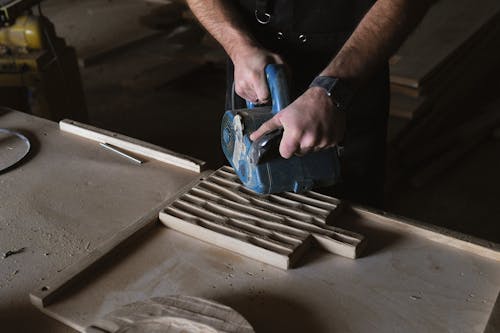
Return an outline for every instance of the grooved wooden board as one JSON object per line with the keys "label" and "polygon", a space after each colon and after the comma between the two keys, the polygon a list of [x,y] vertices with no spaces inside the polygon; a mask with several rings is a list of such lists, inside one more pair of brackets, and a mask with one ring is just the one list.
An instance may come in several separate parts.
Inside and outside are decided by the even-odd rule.
{"label": "grooved wooden board", "polygon": [[160,220],[168,227],[189,235],[248,257],[285,269],[292,267],[315,241],[322,248],[329,252],[351,258],[356,258],[364,243],[364,236],[327,224],[327,219],[340,209],[339,201],[334,198],[310,191],[302,194],[288,193],[261,196],[243,186],[231,167],[222,167],[187,192],[183,194],[160,213]]}

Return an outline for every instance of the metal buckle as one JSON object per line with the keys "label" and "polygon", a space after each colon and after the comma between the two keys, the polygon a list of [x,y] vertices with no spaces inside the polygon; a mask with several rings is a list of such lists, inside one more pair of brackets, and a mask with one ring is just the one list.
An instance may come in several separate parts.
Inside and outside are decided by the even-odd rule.
{"label": "metal buckle", "polygon": [[261,24],[265,25],[269,23],[271,19],[271,15],[269,13],[265,12],[262,13],[262,15],[260,15],[258,10],[255,10],[255,17],[257,21]]}

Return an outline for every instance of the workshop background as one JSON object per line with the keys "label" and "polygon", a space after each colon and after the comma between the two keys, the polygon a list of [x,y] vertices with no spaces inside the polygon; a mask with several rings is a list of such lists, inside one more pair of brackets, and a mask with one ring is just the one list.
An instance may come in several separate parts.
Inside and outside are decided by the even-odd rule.
{"label": "workshop background", "polygon": [[[220,148],[220,121],[224,112],[226,55],[199,25],[182,0],[0,0],[0,10],[9,5],[16,18],[15,6],[33,6],[33,15],[44,18],[38,21],[23,16],[0,29],[0,105],[56,121],[70,118],[146,141],[207,162],[208,168],[214,170],[227,163]],[[500,81],[500,0],[439,0],[412,35],[391,59],[391,106],[389,124],[385,211],[500,243]],[[192,175],[187,173],[172,185],[154,162],[132,169],[130,161],[117,163],[105,175],[95,171],[96,179],[81,188],[70,188],[81,203],[65,206],[69,177],[83,180],[92,170],[103,170],[106,162],[92,163],[78,175],[57,172],[68,165],[54,163],[52,159],[64,154],[66,158],[57,160],[77,164],[84,159],[91,160],[87,151],[111,158],[99,148],[85,148],[83,153],[72,150],[77,139],[54,140],[56,123],[37,129],[47,146],[33,139],[33,152],[0,181],[4,196],[0,208],[12,214],[0,220],[0,233],[3,237],[0,287],[4,303],[0,304],[0,331],[41,331],[74,332],[69,328],[47,316],[29,303],[27,287],[44,286],[39,290],[52,292],[45,286],[68,266],[101,250],[100,243],[117,228],[142,207],[154,199],[167,197]],[[376,283],[365,285],[351,273],[354,264],[338,275],[355,284],[360,298],[366,298],[375,305],[384,302],[386,289],[376,290],[380,279],[396,291],[394,310],[402,304],[425,307],[429,313],[440,304],[468,304],[442,324],[453,328],[462,316],[493,305],[496,295],[483,295],[495,282],[495,260],[485,255],[468,266],[467,255],[447,256],[452,250],[440,245],[453,237],[426,246],[418,242],[393,254],[379,251],[384,266],[372,265],[365,272],[400,271],[404,279],[393,282],[381,274],[359,274]],[[242,309],[247,313],[260,315],[264,324],[282,308],[280,320],[299,331],[304,327],[313,332],[319,326],[310,304],[251,288],[227,303],[250,299]],[[254,279],[260,283],[273,274],[273,269],[235,270],[229,259],[217,260],[216,276],[232,289],[237,280]],[[137,261],[154,264],[164,259],[160,245],[209,247],[201,242],[184,242],[182,236],[172,233],[173,245],[150,238],[144,238],[158,247],[151,251],[156,254]],[[171,272],[187,282],[183,291],[199,286],[198,277],[182,263],[171,266]],[[306,293],[318,283],[303,272],[329,262],[313,254],[308,265],[295,275],[308,278],[298,291]],[[101,202],[98,196],[83,199],[79,196],[87,187],[102,191],[105,196],[117,189],[120,205],[108,207],[113,200]],[[394,235],[372,228],[365,228],[371,239],[368,244],[378,244],[373,235],[397,248]],[[116,210],[115,221],[91,219],[86,214],[91,211]],[[62,179],[59,184],[31,186],[32,174]],[[348,300],[337,280],[324,278],[321,287],[336,289],[341,302]],[[210,251],[198,251],[189,264],[194,267],[211,255]],[[136,272],[124,270],[133,277],[111,280],[112,289],[133,280]],[[439,250],[422,260],[399,261],[398,257],[419,258],[428,248]],[[372,311],[361,304],[354,303],[360,317]],[[72,315],[86,319],[88,313],[75,308]],[[35,225],[43,220],[45,213],[55,222]],[[112,185],[99,187],[95,183],[104,178]],[[430,285],[422,290],[409,288],[417,283]],[[127,253],[142,253],[138,246],[130,246]],[[424,277],[434,276],[439,283],[429,283]],[[136,198],[155,192],[142,203]],[[288,287],[276,279],[275,289]],[[487,246],[493,254],[496,245],[486,241]],[[431,303],[442,295],[445,303]],[[4,11],[0,11],[1,20],[9,20]],[[141,192],[141,186],[155,189]],[[111,268],[100,273],[112,275]],[[65,225],[68,215],[75,218]],[[50,200],[54,203],[45,207],[43,203]],[[401,323],[412,320],[401,316]],[[210,293],[216,285],[206,286]],[[23,201],[28,192],[30,202]],[[57,186],[65,187],[59,194]],[[54,228],[42,230],[47,224]],[[302,326],[295,324],[304,318]]]}
{"label": "workshop background", "polygon": [[[183,1],[153,0],[47,0],[42,2],[41,10],[55,26],[55,34],[76,51],[78,68],[66,47],[50,47],[58,55],[50,77],[25,90],[3,87],[2,104],[58,120],[62,117],[85,119],[90,124],[141,139],[207,161],[211,169],[226,164],[220,149],[220,120],[224,110],[225,72],[225,55],[215,42],[201,29]],[[437,3],[414,33],[391,60],[391,116],[389,122],[386,210],[408,217],[432,223],[496,242],[500,242],[500,175],[500,84],[497,79],[500,73],[500,3],[496,0],[469,1],[465,0],[442,0]],[[79,92],[78,67],[80,72],[83,96]],[[30,85],[23,80],[18,86]],[[50,113],[44,105],[52,106]]]}

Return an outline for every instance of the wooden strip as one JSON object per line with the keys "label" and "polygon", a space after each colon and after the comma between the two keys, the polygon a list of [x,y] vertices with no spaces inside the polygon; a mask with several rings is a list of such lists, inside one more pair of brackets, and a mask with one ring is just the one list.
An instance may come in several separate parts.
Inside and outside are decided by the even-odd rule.
{"label": "wooden strip", "polygon": [[372,221],[393,224],[398,226],[413,234],[418,235],[427,239],[479,255],[493,260],[500,261],[500,244],[481,239],[458,232],[434,225],[412,220],[391,214],[384,211],[378,211],[368,208],[356,205],[351,207],[352,211],[361,217]]}
{"label": "wooden strip", "polygon": [[280,194],[280,196],[291,199],[308,204],[313,206],[318,207],[325,209],[333,210],[337,208],[339,204],[336,204],[319,200],[305,195],[301,195],[294,193],[291,192],[288,192]]}
{"label": "wooden strip", "polygon": [[172,165],[193,171],[198,173],[203,171],[205,167],[205,162],[182,154],[177,153],[155,145],[132,138],[116,133],[71,120],[66,119],[59,122],[60,130],[92,140],[97,142],[108,143],[133,153],[147,157]]}
{"label": "wooden strip", "polygon": [[[158,213],[178,198],[175,196],[162,202],[147,214],[121,231],[117,233],[94,249],[93,251],[62,271],[62,272],[35,289],[30,294],[30,301],[37,307],[42,308],[51,304],[59,295],[72,286],[85,274],[89,272],[102,262],[113,252],[117,250],[130,239],[154,226],[158,219]],[[196,179],[182,189],[179,193],[185,192],[193,187],[200,179]]]}
{"label": "wooden strip", "polygon": [[249,223],[253,223],[258,226],[264,226],[267,228],[278,231],[296,239],[301,239],[305,238],[310,234],[302,230],[281,223],[270,221],[258,217],[250,214],[244,213],[238,210],[229,208],[228,206],[220,205],[216,203],[212,202],[203,202],[203,200],[195,197],[189,194],[185,194],[182,198],[190,201],[192,200],[197,203],[210,210],[224,215],[230,217],[237,219],[245,219]]}
{"label": "wooden strip", "polygon": [[[258,261],[263,261],[263,257],[266,263],[283,269],[287,269],[292,265],[295,260],[295,255],[301,251],[297,251],[289,255],[284,255],[240,240],[199,226],[191,223],[187,223],[183,220],[169,214],[163,211],[164,212],[160,212],[160,220],[168,227],[201,240],[223,248],[227,249]],[[309,243],[303,243],[302,247],[306,247]]]}
{"label": "wooden strip", "polygon": [[[322,215],[326,216],[329,215],[330,211],[326,209],[305,203],[303,201],[299,201],[284,197],[280,195],[269,194],[269,195],[258,196],[259,198],[277,202],[279,203],[295,209],[307,211],[316,215]],[[240,183],[233,180],[229,179],[222,178],[216,175],[211,175],[208,180],[210,182],[214,182],[220,185],[225,185],[237,190],[248,196],[256,196],[255,192],[252,191],[246,188]]]}
{"label": "wooden strip", "polygon": [[301,195],[318,200],[325,202],[332,203],[330,204],[338,205],[340,204],[340,200],[330,196],[326,195],[313,191],[308,191],[301,194]]}
{"label": "wooden strip", "polygon": [[225,165],[223,166],[216,171],[216,173],[220,171],[220,172],[224,172],[228,174],[230,174],[237,177],[237,176],[233,168],[229,166]]}
{"label": "wooden strip", "polygon": [[218,223],[193,214],[193,211],[181,210],[175,207],[169,207],[163,211],[173,217],[179,218],[185,221],[203,228],[223,234],[227,236],[235,238],[241,241],[265,248],[265,249],[286,255],[292,253],[294,247],[287,246],[262,236],[257,236],[244,231],[226,223]]}
{"label": "wooden strip", "polygon": [[284,243],[293,246],[299,245],[301,243],[302,239],[291,236],[285,233],[282,233],[273,229],[269,229],[258,226],[255,222],[233,218],[229,218],[228,220],[231,225],[235,225],[242,229],[246,230],[255,234],[260,234],[282,243]]}
{"label": "wooden strip", "polygon": [[283,221],[284,219],[283,217],[268,211],[264,209],[259,209],[249,205],[245,205],[228,200],[223,198],[217,197],[217,195],[208,191],[199,188],[195,188],[191,191],[197,193],[197,194],[213,201],[214,202],[251,214],[253,214],[260,217],[269,219],[273,221]]}
{"label": "wooden strip", "polygon": [[[214,222],[219,224],[223,227],[228,228],[245,236],[253,236],[257,238],[261,237],[267,240],[273,233],[268,230],[254,226],[252,226],[249,228],[242,227],[242,223],[234,223],[234,220],[198,207],[190,203],[186,202],[182,200],[178,200],[170,207],[174,207],[195,217]],[[289,247],[287,243],[282,242],[278,240],[275,245],[282,247]],[[256,229],[260,229],[260,232],[256,232],[255,233]]]}
{"label": "wooden strip", "polygon": [[[285,198],[279,195],[270,194],[259,197],[287,206],[296,210],[300,210],[305,211],[311,213],[320,217],[325,217],[329,215],[330,211],[326,209],[314,206],[309,205],[302,202],[290,199]],[[254,192],[246,188],[240,183],[233,180],[222,178],[216,175],[212,175],[208,180],[209,181],[214,182],[220,185],[226,185],[247,195],[255,196]]]}
{"label": "wooden strip", "polygon": [[185,194],[182,199],[195,203],[208,210],[227,217],[241,220],[243,219],[252,223],[255,225],[262,226],[284,233],[292,237],[297,238],[304,238],[309,234],[299,229],[287,226],[280,223],[268,221],[259,217],[258,216],[246,213],[233,209],[228,208],[228,206],[221,205],[216,203],[197,198],[189,194]]}
{"label": "wooden strip", "polygon": [[276,195],[268,195],[267,197],[269,200],[274,202],[280,204],[297,209],[301,209],[312,214],[326,218],[330,213],[328,210],[300,202],[295,200],[289,199]]}
{"label": "wooden strip", "polygon": [[317,242],[320,246],[320,247],[329,252],[349,258],[356,259],[364,248],[366,243],[364,242],[355,243],[351,244],[344,241],[338,240],[334,238],[321,235],[313,234],[313,236]]}
{"label": "wooden strip", "polygon": [[[245,211],[255,215],[259,218],[266,217],[285,224],[286,225],[320,235],[326,235],[330,237],[333,237],[340,241],[345,241],[355,245],[360,244],[364,238],[363,236],[354,232],[347,231],[341,228],[330,226],[324,223],[308,219],[309,221],[305,222],[292,216],[283,216],[278,214],[273,211],[273,208],[260,206],[256,207],[247,205],[237,204],[226,199],[223,199],[214,194],[198,188],[194,188],[191,192],[195,192],[202,195],[209,194],[206,198],[230,207],[234,209]],[[199,201],[198,204],[202,204],[204,203]]]}
{"label": "wooden strip", "polygon": [[244,204],[250,204],[251,200],[247,199],[246,197],[217,184],[212,182],[208,180],[207,180],[200,183],[199,186],[207,189],[231,200]]}
{"label": "wooden strip", "polygon": [[[237,188],[233,187],[234,189],[238,189],[240,194],[236,196],[241,200],[245,200],[245,203],[251,203],[257,206],[270,209],[270,210],[278,212],[285,215],[291,216],[296,218],[300,218],[310,220],[315,218],[302,210],[295,207],[284,207],[281,205],[273,203],[266,199],[266,196],[258,196],[253,192],[244,188],[241,184]],[[210,184],[219,189],[223,189],[224,187],[218,184],[214,183],[214,177],[212,176],[200,185],[206,184]],[[234,196],[234,191],[227,190],[223,193],[229,193]],[[325,216],[318,216],[319,220],[325,218]]]}

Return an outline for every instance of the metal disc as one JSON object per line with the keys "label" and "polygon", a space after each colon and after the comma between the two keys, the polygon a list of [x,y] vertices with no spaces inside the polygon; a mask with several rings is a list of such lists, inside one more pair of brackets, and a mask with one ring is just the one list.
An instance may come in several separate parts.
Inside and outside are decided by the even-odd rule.
{"label": "metal disc", "polygon": [[23,159],[27,155],[30,150],[31,145],[29,139],[20,133],[18,132],[6,129],[0,128],[0,172],[6,169],[11,167]]}

